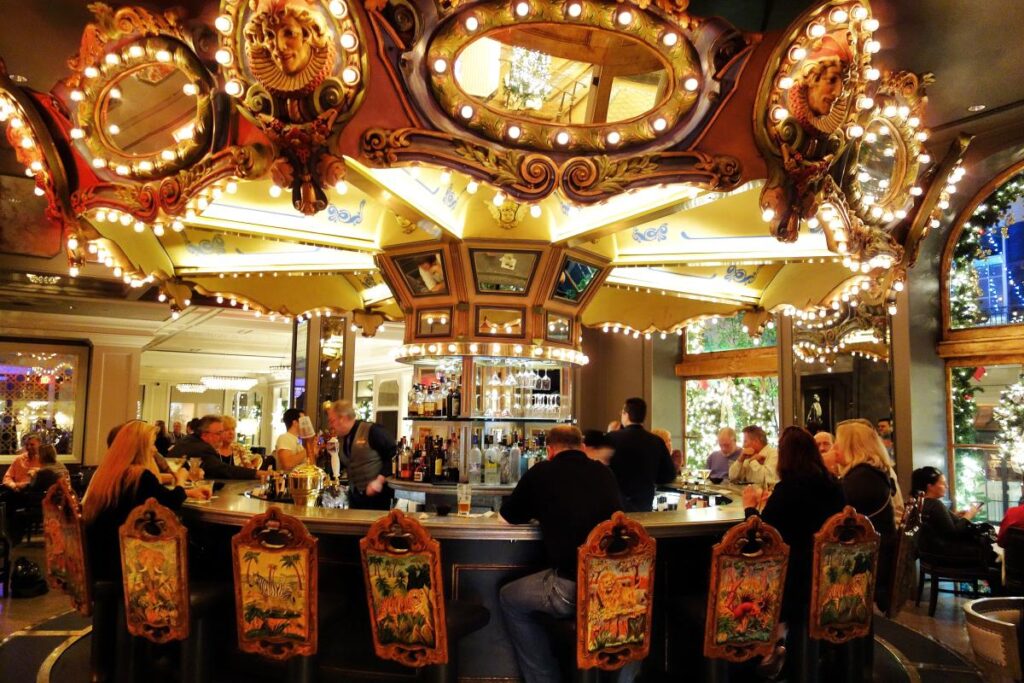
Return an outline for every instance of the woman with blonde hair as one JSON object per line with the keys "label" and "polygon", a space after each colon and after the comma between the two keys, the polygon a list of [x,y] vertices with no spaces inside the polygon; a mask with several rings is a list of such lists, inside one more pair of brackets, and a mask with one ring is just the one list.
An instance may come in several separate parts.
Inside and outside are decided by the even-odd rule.
{"label": "woman with blonde hair", "polygon": [[156,427],[135,419],[121,427],[91,480],[83,500],[83,515],[86,526],[86,538],[93,580],[112,580],[120,584],[121,572],[118,530],[133,509],[153,497],[162,505],[175,510],[179,509],[186,498],[207,499],[209,491],[196,488],[187,490],[182,487],[189,473],[183,468],[175,472],[176,488],[168,489],[161,485],[156,475],[154,462]]}
{"label": "woman with blonde hair", "polygon": [[228,464],[251,469],[259,469],[263,458],[250,452],[248,448],[236,441],[237,435],[237,420],[231,415],[222,415],[221,420],[224,428],[221,445],[217,449],[218,453]]}
{"label": "woman with blonde hair", "polygon": [[865,420],[846,420],[838,425],[833,450],[842,475],[841,482],[848,504],[867,517],[881,537],[875,601],[883,611],[888,607],[892,557],[891,553],[896,539],[896,509],[898,505],[902,516],[902,500],[894,479],[892,464],[884,445],[872,424]]}

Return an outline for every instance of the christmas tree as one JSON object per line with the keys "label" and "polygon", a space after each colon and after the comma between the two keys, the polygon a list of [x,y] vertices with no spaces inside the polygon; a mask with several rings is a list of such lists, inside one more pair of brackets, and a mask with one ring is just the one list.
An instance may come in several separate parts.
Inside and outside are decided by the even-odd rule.
{"label": "christmas tree", "polygon": [[[703,467],[708,455],[718,449],[717,434],[722,427],[730,427],[738,431],[749,425],[757,425],[764,429],[772,446],[778,441],[778,380],[774,377],[747,377],[686,381],[686,458],[688,467]],[[738,440],[742,442],[742,436],[738,434]]]}
{"label": "christmas tree", "polygon": [[1001,454],[1019,470],[1024,463],[1024,376],[1018,382],[1008,387],[1001,393],[999,403],[994,410],[994,417],[1000,428],[996,441],[999,446]]}

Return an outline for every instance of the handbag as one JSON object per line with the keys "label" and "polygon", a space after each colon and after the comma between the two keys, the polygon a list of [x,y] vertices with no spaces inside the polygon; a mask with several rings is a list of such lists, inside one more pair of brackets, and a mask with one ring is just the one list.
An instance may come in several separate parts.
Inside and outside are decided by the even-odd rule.
{"label": "handbag", "polygon": [[49,590],[44,576],[38,564],[25,557],[20,557],[15,560],[11,574],[10,581],[11,597],[16,598],[30,598],[46,594]]}

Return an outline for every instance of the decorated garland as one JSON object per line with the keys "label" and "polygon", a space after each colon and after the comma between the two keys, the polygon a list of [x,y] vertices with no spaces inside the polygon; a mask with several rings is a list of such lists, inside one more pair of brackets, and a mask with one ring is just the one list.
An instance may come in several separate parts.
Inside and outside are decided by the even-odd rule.
{"label": "decorated garland", "polygon": [[1016,383],[1011,385],[1001,392],[999,404],[993,409],[994,417],[1000,428],[996,440],[1002,454],[1019,470],[1024,464],[1024,375]]}

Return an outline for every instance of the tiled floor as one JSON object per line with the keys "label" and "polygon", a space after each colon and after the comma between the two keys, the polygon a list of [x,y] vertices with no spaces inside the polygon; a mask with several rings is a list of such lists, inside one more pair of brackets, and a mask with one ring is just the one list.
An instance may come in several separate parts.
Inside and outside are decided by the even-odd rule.
{"label": "tiled floor", "polygon": [[[14,599],[5,595],[0,602],[0,640],[15,632],[37,623],[49,617],[65,612],[71,608],[68,598],[57,591],[51,591],[45,595],[36,598]],[[44,567],[44,555],[42,541],[18,545],[12,552],[12,564],[15,559],[23,556]]]}

